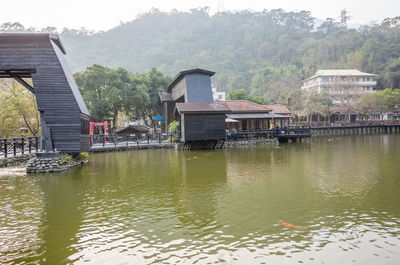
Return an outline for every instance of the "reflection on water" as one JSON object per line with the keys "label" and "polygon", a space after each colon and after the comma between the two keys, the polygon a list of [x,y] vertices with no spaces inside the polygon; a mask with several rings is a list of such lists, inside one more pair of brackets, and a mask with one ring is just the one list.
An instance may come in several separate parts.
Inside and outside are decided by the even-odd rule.
{"label": "reflection on water", "polygon": [[374,135],[362,137],[317,138],[301,143],[252,147],[243,147],[221,151],[198,151],[152,150],[137,152],[113,153],[91,155],[89,165],[63,173],[32,176],[4,176],[0,178],[0,264],[123,264],[205,264],[209,263],[228,264],[339,264],[399,264],[400,257],[400,135]]}

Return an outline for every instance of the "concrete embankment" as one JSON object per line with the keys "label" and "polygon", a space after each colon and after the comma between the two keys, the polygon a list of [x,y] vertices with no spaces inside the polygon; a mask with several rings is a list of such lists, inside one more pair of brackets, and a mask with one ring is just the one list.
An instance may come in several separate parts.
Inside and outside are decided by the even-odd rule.
{"label": "concrete embankment", "polygon": [[89,151],[89,153],[113,152],[125,151],[134,150],[158,149],[168,149],[175,148],[176,144],[174,143],[163,143],[159,144],[151,144],[131,145],[126,146],[124,145],[117,145],[97,146],[92,146]]}

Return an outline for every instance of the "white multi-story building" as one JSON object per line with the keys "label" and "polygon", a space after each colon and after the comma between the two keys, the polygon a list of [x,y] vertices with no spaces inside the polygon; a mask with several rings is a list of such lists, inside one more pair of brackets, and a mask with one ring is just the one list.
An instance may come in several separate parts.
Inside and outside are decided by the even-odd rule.
{"label": "white multi-story building", "polygon": [[224,92],[217,92],[215,87],[212,87],[212,92],[214,101],[218,100],[222,100],[225,101],[226,99],[226,93]]}
{"label": "white multi-story building", "polygon": [[354,98],[359,97],[365,93],[373,92],[376,81],[373,80],[374,74],[364,73],[357,70],[345,70],[339,69],[337,70],[318,70],[315,75],[304,80],[303,83],[302,89],[308,91],[327,92],[331,97],[333,104],[342,104],[352,102]]}

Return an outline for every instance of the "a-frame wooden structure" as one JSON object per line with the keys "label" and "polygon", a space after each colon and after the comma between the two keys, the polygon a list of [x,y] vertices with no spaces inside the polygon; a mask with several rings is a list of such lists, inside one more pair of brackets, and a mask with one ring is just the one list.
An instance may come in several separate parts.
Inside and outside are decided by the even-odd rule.
{"label": "a-frame wooden structure", "polygon": [[[0,78],[13,78],[35,94],[38,108],[41,116],[41,149],[51,151],[55,149],[62,152],[71,153],[78,153],[88,151],[89,147],[89,119],[90,115],[67,64],[65,56],[66,52],[57,34],[39,33],[0,33]],[[31,78],[33,86],[29,85],[23,78]]]}

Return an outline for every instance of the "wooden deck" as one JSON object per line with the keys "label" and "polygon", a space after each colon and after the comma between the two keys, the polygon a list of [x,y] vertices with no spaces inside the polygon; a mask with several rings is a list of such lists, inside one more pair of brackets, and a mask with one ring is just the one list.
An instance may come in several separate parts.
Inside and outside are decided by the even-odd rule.
{"label": "wooden deck", "polygon": [[297,142],[298,139],[301,143],[302,138],[306,138],[311,137],[311,128],[291,128],[287,130],[285,130],[277,131],[275,137],[278,138],[279,143],[280,142],[287,142],[290,140],[294,142]]}

